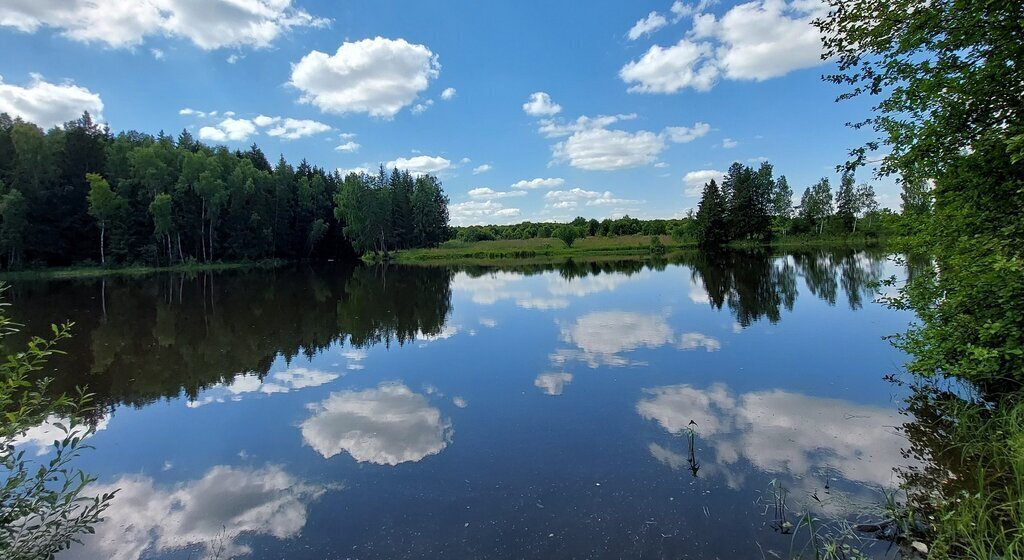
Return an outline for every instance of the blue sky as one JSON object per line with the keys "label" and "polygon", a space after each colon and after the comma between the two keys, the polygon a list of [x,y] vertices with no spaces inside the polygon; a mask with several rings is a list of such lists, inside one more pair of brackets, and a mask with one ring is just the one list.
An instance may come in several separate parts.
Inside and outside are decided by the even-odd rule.
{"label": "blue sky", "polygon": [[[839,89],[820,80],[834,65],[820,62],[820,38],[809,22],[823,7],[817,0],[763,0],[749,3],[656,1],[526,2],[429,1],[322,2],[310,0],[3,0],[0,21],[0,109],[50,126],[89,108],[114,129],[177,133],[185,127],[209,143],[243,149],[255,141],[273,160],[280,153],[295,164],[302,158],[328,169],[372,168],[389,163],[439,175],[451,199],[454,225],[629,215],[645,218],[671,218],[696,205],[699,186],[735,161],[753,165],[767,157],[798,193],[824,175],[837,180],[834,166],[865,137],[843,125],[863,117],[869,107],[864,101],[835,103]],[[898,209],[898,191],[891,179],[874,182],[882,205]],[[871,182],[869,170],[859,172],[858,181]]]}

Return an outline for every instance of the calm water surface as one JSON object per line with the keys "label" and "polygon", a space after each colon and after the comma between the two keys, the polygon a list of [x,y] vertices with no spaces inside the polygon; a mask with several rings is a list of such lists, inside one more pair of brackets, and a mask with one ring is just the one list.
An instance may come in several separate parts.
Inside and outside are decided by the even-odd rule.
{"label": "calm water surface", "polygon": [[[77,322],[65,356],[56,363],[64,388],[86,383],[104,407],[80,466],[99,477],[99,486],[122,489],[96,535],[62,558],[565,558],[758,558],[788,555],[794,539],[780,528],[772,487],[785,489],[790,523],[808,509],[821,519],[853,519],[874,510],[882,489],[899,484],[892,468],[904,464],[899,390],[881,377],[896,370],[904,358],[881,337],[903,330],[910,317],[874,304],[869,282],[904,272],[881,255],[813,252],[771,257],[764,255],[690,256],[663,263],[581,263],[513,269],[325,266],[246,272],[14,284],[12,316],[33,328],[66,318]],[[53,434],[41,425],[22,444],[43,454]],[[876,544],[871,553],[884,557],[885,544]]]}

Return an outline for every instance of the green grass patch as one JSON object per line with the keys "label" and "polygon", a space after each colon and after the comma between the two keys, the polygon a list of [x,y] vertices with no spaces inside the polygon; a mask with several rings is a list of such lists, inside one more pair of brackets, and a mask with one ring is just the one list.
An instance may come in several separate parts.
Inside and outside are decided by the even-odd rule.
{"label": "green grass patch", "polygon": [[[449,241],[436,248],[404,250],[392,254],[392,261],[402,263],[416,263],[433,262],[440,263],[468,261],[493,264],[501,261],[541,260],[559,258],[609,256],[644,256],[652,254],[651,236],[634,235],[613,237],[588,237],[577,240],[572,247],[566,247],[562,241],[554,238],[536,238],[521,240],[502,240],[467,242],[454,240]],[[843,237],[792,236],[776,239],[770,243],[754,242],[736,242],[729,246],[735,248],[766,248],[858,247],[885,245],[886,239],[857,236]],[[667,235],[657,236],[667,253],[698,249],[693,240],[676,240]]]}
{"label": "green grass patch", "polygon": [[[590,237],[577,240],[572,247],[568,247],[560,240],[553,238],[537,238],[521,240],[504,240],[465,242],[455,240],[449,241],[436,248],[407,250],[394,253],[394,261],[412,263],[430,261],[460,261],[464,260],[485,261],[537,259],[556,257],[596,256],[605,255],[640,256],[650,254],[651,236],[636,235],[615,237]],[[670,250],[696,247],[692,242],[676,242],[669,236],[659,236],[660,241]]]}

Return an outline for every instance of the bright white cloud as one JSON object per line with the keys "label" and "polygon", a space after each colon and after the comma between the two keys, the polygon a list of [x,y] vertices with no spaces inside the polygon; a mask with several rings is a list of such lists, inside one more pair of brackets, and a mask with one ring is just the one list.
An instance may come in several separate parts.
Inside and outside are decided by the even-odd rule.
{"label": "bright white cloud", "polygon": [[397,168],[401,170],[408,170],[410,173],[418,175],[436,173],[443,171],[451,167],[451,163],[448,159],[438,156],[417,155],[410,158],[401,157],[386,163],[387,168]]}
{"label": "bright white cloud", "polygon": [[441,96],[440,94],[441,99],[446,100],[450,100],[455,97],[457,93],[456,89],[452,87],[448,87],[442,91]]}
{"label": "bright white cloud", "polygon": [[633,85],[629,88],[629,92],[656,93],[674,93],[688,86],[698,91],[709,91],[717,81],[719,73],[717,67],[703,62],[714,53],[710,45],[696,43],[682,38],[677,44],[669,47],[654,45],[639,59],[628,63],[620,70],[619,75],[622,80]]}
{"label": "bright white cloud", "polygon": [[541,188],[555,188],[561,186],[566,182],[561,178],[535,178],[530,180],[521,180],[511,185],[512,188],[517,189],[527,189],[529,190]]}
{"label": "bright white cloud", "polygon": [[668,22],[666,18],[655,11],[653,11],[645,17],[637,21],[632,28],[628,31],[627,36],[630,40],[636,40],[645,35],[650,34],[665,26]]}
{"label": "bright white cloud", "polygon": [[536,92],[531,94],[529,100],[522,106],[524,111],[528,114],[535,117],[552,116],[562,111],[561,106],[553,102],[549,94],[542,92]]}
{"label": "bright white cloud", "polygon": [[[227,110],[224,115],[229,117],[214,125],[200,128],[199,135],[201,139],[216,142],[245,142],[252,136],[258,133],[258,128],[265,128],[267,135],[288,140],[300,139],[329,131],[332,127],[316,120],[286,118],[286,117],[259,115],[252,119],[240,119],[232,118],[236,113]],[[201,118],[215,116],[216,112],[207,113],[188,108],[178,111],[181,116],[196,116]]]}
{"label": "bright white cloud", "polygon": [[428,108],[434,104],[434,102],[431,98],[421,103],[415,104],[411,110],[414,115],[418,115],[424,113]]}
{"label": "bright white cloud", "polygon": [[571,166],[586,170],[608,171],[648,165],[655,162],[668,143],[687,143],[705,135],[712,129],[708,123],[697,122],[691,127],[667,127],[660,133],[642,130],[633,132],[605,128],[617,122],[636,118],[636,114],[622,114],[618,115],[592,117],[582,116],[572,122],[562,123],[550,119],[542,120],[539,132],[548,137],[569,136],[552,147],[555,161],[567,161]]}
{"label": "bright white cloud", "polygon": [[631,132],[598,128],[578,132],[553,147],[553,154],[556,160],[568,162],[571,166],[586,170],[609,171],[646,165],[654,162],[665,146],[664,138],[660,135],[647,131]]}
{"label": "bright white cloud", "polygon": [[332,130],[330,126],[324,123],[308,119],[296,119],[275,117],[276,120],[274,124],[267,132],[268,135],[274,137],[280,137],[287,140],[293,140],[311,136]]}
{"label": "bright white cloud", "polygon": [[205,50],[232,47],[265,48],[271,46],[276,39],[295,27],[325,27],[330,20],[315,17],[303,10],[292,7],[291,0],[210,0],[199,2],[192,0],[65,0],[59,1],[9,0],[0,13],[0,25],[32,33],[43,27],[53,28],[69,39],[88,43],[97,42],[113,48],[139,46],[148,36],[165,35],[186,39]]}
{"label": "bright white cloud", "polygon": [[677,17],[693,16],[693,24],[688,35],[671,47],[653,46],[640,58],[626,64],[619,72],[620,79],[632,85],[628,91],[647,93],[674,93],[688,87],[701,92],[710,90],[719,79],[760,81],[784,75],[792,71],[821,65],[822,41],[820,33],[811,22],[827,8],[822,3],[803,0],[757,0],[735,6],[719,18],[712,14],[702,13],[707,6],[704,2],[694,7],[677,2],[672,8]]}
{"label": "bright white cloud", "polygon": [[256,469],[221,465],[211,468],[202,478],[170,486],[160,486],[151,478],[140,474],[124,475],[108,485],[89,486],[88,492],[97,494],[118,490],[113,506],[104,513],[105,522],[97,525],[95,535],[85,535],[82,545],[73,547],[60,556],[65,559],[105,558],[113,560],[134,560],[150,554],[160,555],[191,546],[199,546],[207,557],[214,554],[214,547],[220,547],[217,556],[228,558],[244,556],[253,551],[239,540],[242,535],[266,535],[281,539],[297,536],[306,524],[308,505],[333,487],[309,484],[294,477],[277,465]]}
{"label": "bright white cloud", "polygon": [[589,191],[579,188],[575,188],[565,191],[550,191],[545,194],[545,202],[552,208],[560,208],[564,209],[577,207],[580,202],[588,206],[602,206],[617,205],[641,203],[642,201],[617,198],[609,191],[600,192],[596,191]]}
{"label": "bright white cloud", "polygon": [[496,191],[487,187],[480,187],[469,190],[467,194],[472,198],[478,200],[495,200],[503,198],[517,197],[526,195],[526,191]]}
{"label": "bright white cloud", "polygon": [[676,22],[682,18],[703,12],[709,7],[714,4],[717,0],[701,0],[696,4],[687,4],[679,0],[675,0],[670,10],[673,14]]}
{"label": "bright white cloud", "polygon": [[96,121],[102,119],[103,103],[99,95],[83,87],[70,83],[56,84],[45,81],[41,75],[33,73],[29,84],[25,87],[5,83],[0,75],[0,111],[36,124],[45,129],[82,117],[83,112],[88,111]]}
{"label": "bright white cloud", "polygon": [[565,385],[569,384],[573,379],[572,373],[562,373],[543,373],[537,376],[534,381],[534,385],[546,394],[553,396],[562,395]]}
{"label": "bright white cloud", "polygon": [[734,148],[739,144],[736,140],[729,138],[725,138],[722,142],[722,147],[726,149],[730,149]]}
{"label": "bright white cloud", "polygon": [[701,122],[697,122],[691,127],[667,127],[664,132],[673,143],[688,143],[704,136],[711,130],[711,126],[707,123]]}
{"label": "bright white cloud", "polygon": [[519,208],[510,208],[492,199],[485,200],[475,200],[449,205],[450,222],[455,226],[482,225],[500,223],[507,223],[520,216],[521,212]]}
{"label": "bright white cloud", "polygon": [[379,117],[390,118],[415,101],[419,93],[427,89],[431,80],[439,76],[440,68],[437,55],[424,45],[412,44],[403,39],[395,40],[378,37],[354,42],[344,42],[333,55],[313,50],[293,65],[290,84],[302,93],[300,101],[317,106],[321,111],[338,114],[363,113]]}
{"label": "bright white cloud", "polygon": [[580,116],[576,120],[567,122],[559,119],[541,119],[538,132],[548,138],[566,137],[581,131],[604,128],[621,121],[637,119],[637,113],[630,114],[600,115],[596,117]]}
{"label": "bright white cloud", "polygon": [[493,169],[490,164],[483,164],[474,168],[472,171],[473,174],[479,174],[487,172]]}
{"label": "bright white cloud", "polygon": [[353,141],[349,141],[334,147],[335,151],[347,153],[352,153],[358,151],[361,145]]}
{"label": "bright white cloud", "polygon": [[718,185],[721,185],[725,173],[721,171],[707,169],[687,172],[683,177],[684,191],[684,195],[692,197],[697,197],[702,194],[704,185],[714,179]]}
{"label": "bright white cloud", "polygon": [[361,167],[347,168],[338,168],[337,171],[342,177],[352,174],[360,175],[369,174],[370,170],[368,167],[360,166]]}
{"label": "bright white cloud", "polygon": [[200,128],[199,135],[200,139],[215,142],[244,142],[257,132],[256,126],[251,120],[245,119],[240,119],[228,118],[223,120],[215,126],[205,126]]}
{"label": "bright white cloud", "polygon": [[300,425],[304,442],[327,459],[345,451],[357,461],[392,466],[407,462],[414,462],[438,453],[450,443],[453,431],[450,421],[442,417],[440,410],[430,405],[425,396],[413,392],[404,384],[383,384],[376,388],[360,391],[345,391],[331,394],[327,399],[310,407],[314,414]]}

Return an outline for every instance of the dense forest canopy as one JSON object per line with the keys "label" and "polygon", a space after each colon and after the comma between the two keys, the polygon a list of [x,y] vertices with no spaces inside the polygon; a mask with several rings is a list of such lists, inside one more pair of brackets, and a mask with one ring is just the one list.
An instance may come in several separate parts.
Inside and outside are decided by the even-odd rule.
{"label": "dense forest canopy", "polygon": [[0,246],[7,269],[28,264],[59,265],[86,262],[150,265],[224,260],[297,259],[312,257],[349,257],[359,253],[436,245],[448,238],[448,200],[439,181],[430,175],[414,176],[407,171],[381,169],[376,175],[330,173],[303,160],[296,168],[281,158],[273,166],[256,144],[245,152],[204,145],[185,130],[175,139],[162,133],[154,136],[132,131],[113,134],[86,115],[46,132],[33,124],[0,113]]}

